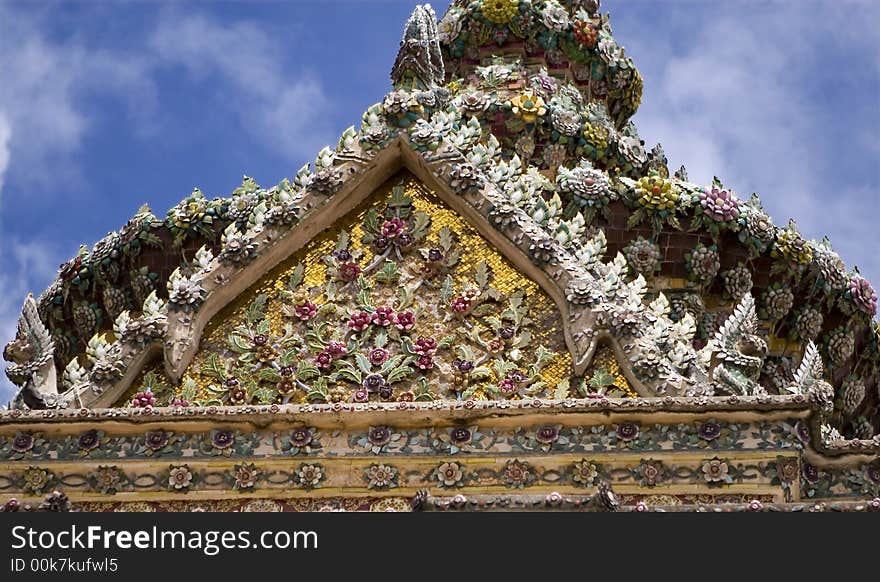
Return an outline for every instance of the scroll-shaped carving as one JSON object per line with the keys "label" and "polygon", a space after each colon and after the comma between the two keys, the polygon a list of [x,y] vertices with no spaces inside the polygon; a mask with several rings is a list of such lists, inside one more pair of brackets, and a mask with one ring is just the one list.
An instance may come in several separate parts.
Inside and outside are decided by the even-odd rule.
{"label": "scroll-shaped carving", "polygon": [[741,300],[731,315],[724,323],[702,352],[710,360],[711,378],[723,392],[741,395],[754,395],[766,393],[757,381],[767,352],[766,342],[757,335],[758,321],[753,297],[748,292]]}
{"label": "scroll-shaped carving", "polygon": [[18,398],[22,400],[26,406],[32,409],[54,408],[58,406],[57,377],[53,358],[54,346],[49,331],[39,318],[36,301],[31,293],[25,300],[19,321],[15,340],[7,345],[4,351],[4,358],[12,363],[6,370],[6,374],[12,382],[21,388]]}
{"label": "scroll-shaped carving", "polygon": [[824,371],[824,365],[817,347],[814,342],[810,341],[799,366],[794,376],[794,382],[785,389],[790,393],[806,395],[811,402],[818,406],[821,412],[826,416],[834,410],[834,391],[832,386],[823,379]]}

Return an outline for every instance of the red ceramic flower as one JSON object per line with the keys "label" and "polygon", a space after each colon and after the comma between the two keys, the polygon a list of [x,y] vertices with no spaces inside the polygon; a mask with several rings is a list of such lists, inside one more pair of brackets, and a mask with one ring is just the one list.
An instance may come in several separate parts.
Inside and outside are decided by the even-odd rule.
{"label": "red ceramic flower", "polygon": [[405,311],[400,313],[396,314],[395,319],[395,325],[398,329],[403,330],[410,330],[414,327],[415,323],[414,315],[410,312]]}
{"label": "red ceramic flower", "polygon": [[380,365],[384,363],[388,358],[388,351],[382,348],[375,348],[370,351],[368,357],[369,361],[374,365]]}
{"label": "red ceramic flower", "polygon": [[593,47],[596,43],[598,39],[598,29],[590,22],[578,19],[573,22],[573,33],[577,41],[581,46],[588,47]]}
{"label": "red ceramic flower", "polygon": [[300,305],[295,308],[295,314],[300,320],[305,321],[309,320],[317,314],[317,306],[313,303],[307,302],[301,305]]}
{"label": "red ceramic flower", "polygon": [[347,348],[345,343],[336,341],[330,341],[325,349],[332,357],[336,357],[344,355],[347,353]]}
{"label": "red ceramic flower", "polygon": [[422,356],[428,356],[432,355],[436,348],[436,340],[432,338],[419,337],[416,341],[414,348],[414,351],[418,354]]}
{"label": "red ceramic flower", "polygon": [[383,223],[381,227],[381,232],[384,237],[393,238],[404,232],[404,222],[398,218],[391,218]]}
{"label": "red ceramic flower", "polygon": [[352,315],[347,325],[354,331],[361,331],[366,328],[369,324],[371,320],[370,314],[363,312],[359,312]]}
{"label": "red ceramic flower", "polygon": [[353,262],[347,262],[339,267],[339,273],[341,278],[346,281],[351,281],[355,279],[359,276],[362,271],[361,267],[357,263]]}
{"label": "red ceramic flower", "polygon": [[394,316],[393,309],[389,307],[379,307],[372,315],[372,323],[379,326],[386,327],[392,324],[394,320]]}
{"label": "red ceramic flower", "polygon": [[331,365],[332,361],[332,356],[325,351],[318,354],[315,358],[315,363],[318,368],[327,368]]}

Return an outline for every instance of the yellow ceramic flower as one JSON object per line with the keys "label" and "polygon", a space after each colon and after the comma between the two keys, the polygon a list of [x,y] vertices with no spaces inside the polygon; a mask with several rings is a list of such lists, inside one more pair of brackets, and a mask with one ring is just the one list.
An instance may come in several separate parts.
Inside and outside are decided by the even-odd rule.
{"label": "yellow ceramic flower", "polygon": [[781,256],[795,264],[804,265],[811,262],[813,255],[812,249],[806,241],[795,231],[790,229],[786,229],[779,233],[773,255],[777,256]]}
{"label": "yellow ceramic flower", "polygon": [[639,198],[639,201],[643,206],[657,210],[666,210],[673,209],[677,202],[679,195],[674,189],[671,181],[658,176],[648,176],[640,179],[637,184],[636,189],[636,194]]}
{"label": "yellow ceramic flower", "polygon": [[584,125],[583,130],[584,136],[587,142],[597,150],[603,150],[607,149],[608,145],[607,139],[609,134],[607,129],[603,126],[599,124],[595,124],[588,122]]}
{"label": "yellow ceramic flower", "polygon": [[519,0],[483,0],[482,9],[483,14],[489,21],[500,24],[508,23],[518,11]]}
{"label": "yellow ceramic flower", "polygon": [[643,91],[643,80],[640,74],[637,70],[633,70],[633,78],[627,87],[624,93],[624,102],[626,109],[632,112],[637,111],[641,103]]}
{"label": "yellow ceramic flower", "polygon": [[310,297],[309,293],[303,290],[299,290],[291,294],[290,298],[294,305],[300,305],[304,304],[309,301]]}
{"label": "yellow ceramic flower", "polygon": [[538,117],[545,115],[547,110],[543,98],[536,94],[534,91],[528,90],[510,99],[510,103],[513,113],[521,118],[528,123],[532,123],[536,121]]}
{"label": "yellow ceramic flower", "polygon": [[173,213],[172,218],[172,222],[174,226],[182,230],[188,229],[194,223],[202,221],[205,216],[206,205],[204,201],[199,199],[189,201],[183,208],[178,207]]}

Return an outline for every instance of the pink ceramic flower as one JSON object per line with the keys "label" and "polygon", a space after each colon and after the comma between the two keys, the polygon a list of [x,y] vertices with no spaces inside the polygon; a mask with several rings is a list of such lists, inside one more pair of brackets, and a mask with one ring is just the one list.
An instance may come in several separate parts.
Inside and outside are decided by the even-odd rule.
{"label": "pink ceramic flower", "polygon": [[332,356],[325,351],[318,354],[315,358],[315,364],[317,367],[322,369],[327,368],[332,364]]}
{"label": "pink ceramic flower", "polygon": [[382,223],[381,230],[382,235],[389,238],[393,238],[403,233],[404,229],[404,222],[398,218],[392,218]]}
{"label": "pink ceramic flower", "polygon": [[699,193],[700,204],[703,209],[704,213],[717,222],[729,222],[736,219],[739,215],[739,203],[733,193],[728,190],[713,186],[707,191]]}
{"label": "pink ceramic flower", "polygon": [[854,275],[850,282],[850,291],[853,301],[860,310],[872,316],[876,315],[877,309],[878,297],[868,280],[858,275]]}
{"label": "pink ceramic flower", "polygon": [[300,305],[295,308],[295,314],[300,320],[305,321],[309,320],[317,314],[317,306],[313,303],[307,302],[301,305]]}
{"label": "pink ceramic flower", "polygon": [[353,262],[347,262],[339,267],[339,273],[341,278],[346,281],[351,281],[355,279],[359,276],[362,271],[361,267],[357,263]]}
{"label": "pink ceramic flower", "polygon": [[332,357],[338,357],[347,354],[347,348],[345,343],[336,341],[329,341],[325,349]]}

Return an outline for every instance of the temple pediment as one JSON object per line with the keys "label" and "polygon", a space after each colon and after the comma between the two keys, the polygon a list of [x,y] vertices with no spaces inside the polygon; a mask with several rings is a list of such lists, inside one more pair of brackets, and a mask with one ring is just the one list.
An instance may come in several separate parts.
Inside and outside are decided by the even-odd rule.
{"label": "temple pediment", "polygon": [[[16,340],[3,352],[22,394],[0,417],[0,449],[12,463],[54,461],[74,476],[76,449],[90,460],[118,460],[121,465],[91,467],[133,500],[150,470],[157,499],[196,490],[207,499],[222,495],[229,485],[256,500],[261,486],[275,498],[304,496],[321,486],[362,495],[397,489],[413,495],[423,486],[496,493],[533,486],[604,494],[599,483],[618,483],[633,499],[664,482],[671,497],[731,486],[715,502],[740,503],[750,491],[769,504],[811,497],[855,496],[878,491],[878,336],[875,292],[857,271],[849,272],[829,243],[804,240],[794,221],[776,227],[755,196],[745,201],[716,179],[710,186],[691,183],[684,168],[670,173],[661,146],[646,151],[631,120],[641,98],[641,76],[614,41],[597,2],[485,2],[455,3],[439,23],[430,7],[418,7],[408,23],[392,74],[393,90],[293,177],[266,189],[249,177],[228,197],[208,199],[197,189],[160,219],[145,207],[127,224],[62,266],[57,281],[38,298],[26,299]],[[27,489],[28,470],[13,465],[9,488]],[[73,442],[91,422],[102,446]],[[231,469],[222,463],[229,455],[242,461]],[[106,490],[85,497],[99,503]]]}
{"label": "temple pediment", "polygon": [[206,325],[194,358],[187,364],[178,389],[163,395],[153,389],[160,406],[177,399],[219,405],[388,401],[546,397],[568,383],[572,374],[571,357],[566,344],[563,317],[553,299],[411,173],[403,171],[368,195],[363,202],[266,274],[219,312]]}

